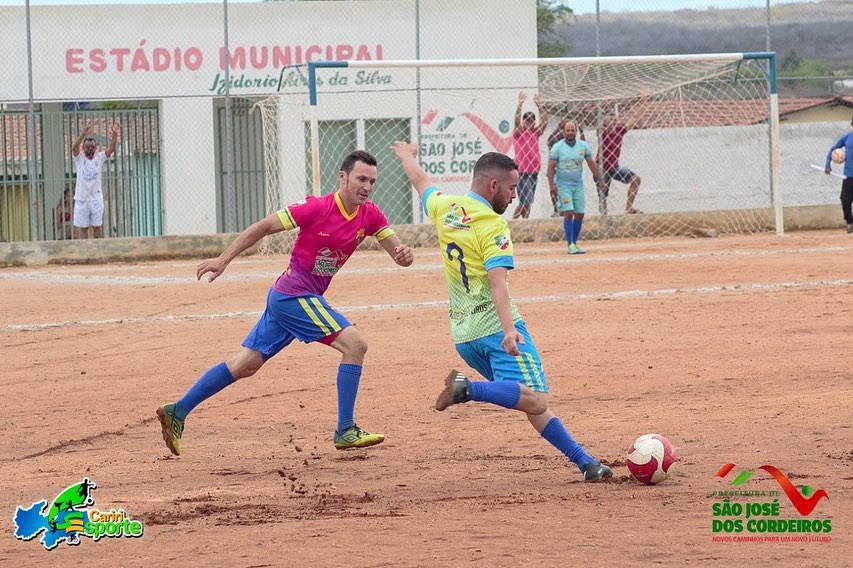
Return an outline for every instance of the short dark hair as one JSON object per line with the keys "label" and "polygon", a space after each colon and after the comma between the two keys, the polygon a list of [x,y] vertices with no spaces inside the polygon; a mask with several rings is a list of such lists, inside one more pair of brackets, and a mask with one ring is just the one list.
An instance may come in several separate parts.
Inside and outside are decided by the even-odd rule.
{"label": "short dark hair", "polygon": [[94,142],[97,144],[94,137],[90,136],[88,136],[84,138],[83,143],[84,144],[89,141]]}
{"label": "short dark hair", "polygon": [[377,166],[376,158],[370,153],[364,150],[357,150],[350,153],[344,160],[341,166],[341,170],[348,174],[352,171],[356,162],[362,162],[370,166]]}
{"label": "short dark hair", "polygon": [[496,170],[506,173],[518,170],[518,166],[514,160],[508,156],[504,154],[496,152],[488,152],[480,157],[476,163],[473,172],[475,179],[479,174],[484,174],[488,175]]}
{"label": "short dark hair", "polygon": [[531,112],[532,111],[528,111],[523,114],[523,120],[531,120],[535,121],[536,119],[535,113]]}

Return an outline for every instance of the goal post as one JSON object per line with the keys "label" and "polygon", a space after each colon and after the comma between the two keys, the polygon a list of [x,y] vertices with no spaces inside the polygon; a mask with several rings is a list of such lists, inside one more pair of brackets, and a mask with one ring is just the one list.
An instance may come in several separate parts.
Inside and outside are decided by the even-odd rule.
{"label": "goal post", "polygon": [[[641,180],[634,205],[641,214],[624,214],[629,185],[612,180],[604,210],[587,166],[583,166],[586,204],[584,238],[686,235],[701,232],[783,232],[778,109],[774,52],[650,56],[480,60],[400,60],[311,62],[304,69],[291,69],[281,92],[259,103],[264,119],[268,164],[268,204],[279,208],[306,195],[334,192],[339,164],[352,149],[366,149],[378,157],[379,177],[372,198],[381,206],[394,226],[411,225],[415,231],[428,229],[422,210],[389,146],[397,139],[418,141],[420,162],[442,192],[463,194],[469,190],[472,166],[484,152],[497,151],[514,157],[512,138],[519,93],[524,93],[523,111],[540,115],[534,96],[549,120],[540,141],[541,164],[530,216],[514,225],[516,240],[563,240],[562,225],[554,216],[547,183],[548,140],[560,139],[565,120],[576,122],[599,165],[606,161],[597,155],[605,122],[626,126],[618,164],[634,171]],[[510,219],[517,202],[504,214]]]}

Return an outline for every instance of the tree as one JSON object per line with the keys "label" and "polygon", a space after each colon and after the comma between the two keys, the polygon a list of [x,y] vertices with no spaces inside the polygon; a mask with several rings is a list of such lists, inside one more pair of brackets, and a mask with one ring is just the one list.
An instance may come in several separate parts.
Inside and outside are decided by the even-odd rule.
{"label": "tree", "polygon": [[566,23],[573,13],[570,7],[563,4],[563,0],[536,0],[537,16],[538,57],[553,57],[566,56],[571,48],[558,33],[556,29],[558,25]]}

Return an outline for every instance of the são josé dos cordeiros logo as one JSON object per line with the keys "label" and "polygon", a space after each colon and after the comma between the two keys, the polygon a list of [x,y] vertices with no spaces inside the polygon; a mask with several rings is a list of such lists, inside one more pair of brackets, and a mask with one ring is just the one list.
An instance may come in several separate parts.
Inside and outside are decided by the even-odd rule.
{"label": "s\u00e3o jos\u00e9 dos cordeiros logo", "polygon": [[[807,483],[799,490],[785,474],[772,465],[763,465],[756,469],[766,472],[777,484],[777,488],[767,490],[765,485],[741,488],[756,473],[751,470],[743,470],[730,481],[731,489],[713,491],[712,518],[712,540],[716,542],[762,542],[831,543],[832,521],[817,509],[822,499],[830,500],[828,493],[822,489],[815,489]],[[735,467],[735,463],[727,463],[714,475],[724,480]],[[788,498],[780,502],[782,493]]]}
{"label": "s\u00e3o jos\u00e9 dos cordeiros logo", "polygon": [[137,538],[143,535],[143,525],[141,521],[132,519],[123,509],[112,509],[105,511],[93,507],[94,503],[93,491],[97,486],[87,478],[79,482],[71,485],[59,493],[48,508],[46,499],[36,502],[27,508],[17,506],[14,517],[15,535],[19,540],[29,541],[42,534],[40,541],[47,550],[51,550],[63,541],[70,545],[79,545],[81,536],[91,538],[95,541],[105,537],[111,538],[126,537]]}

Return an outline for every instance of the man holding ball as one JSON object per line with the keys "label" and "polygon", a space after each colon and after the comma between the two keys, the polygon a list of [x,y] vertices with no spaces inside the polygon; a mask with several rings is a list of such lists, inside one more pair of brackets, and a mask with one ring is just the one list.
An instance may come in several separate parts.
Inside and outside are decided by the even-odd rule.
{"label": "man holding ball", "polygon": [[[831,161],[833,161],[833,153],[837,157],[842,149],[844,152],[844,163],[842,188],[840,197],[842,209],[847,229],[847,233],[853,233],[853,157],[853,132],[848,132],[840,138],[829,150],[826,157],[825,168],[825,174],[831,174]],[[851,128],[853,128],[853,119],[851,119]]]}

